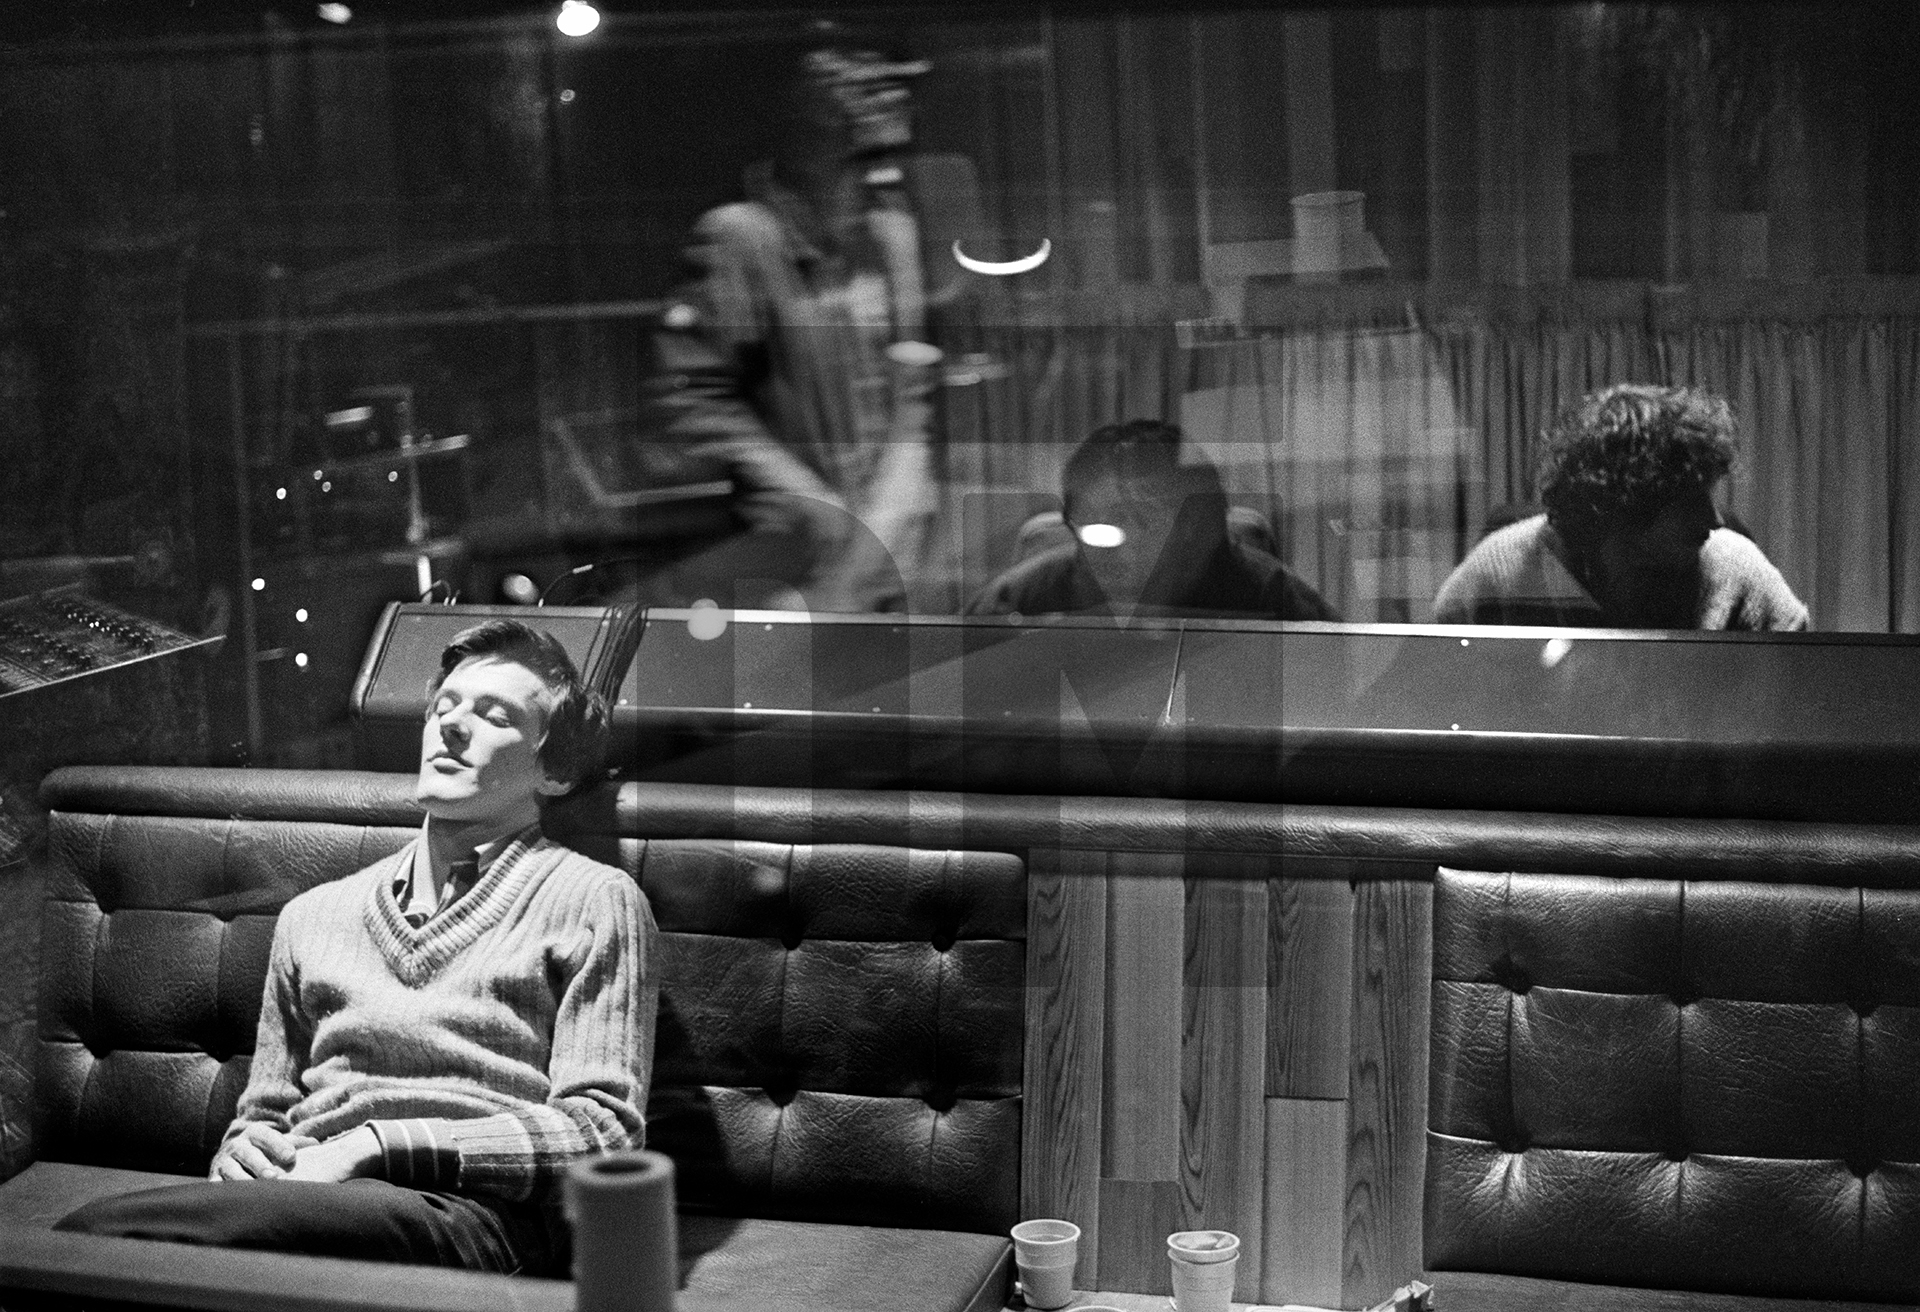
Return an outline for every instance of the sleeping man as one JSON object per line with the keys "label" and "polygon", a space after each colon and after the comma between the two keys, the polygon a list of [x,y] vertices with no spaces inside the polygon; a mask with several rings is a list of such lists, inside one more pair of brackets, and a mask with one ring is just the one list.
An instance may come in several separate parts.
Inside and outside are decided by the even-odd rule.
{"label": "sleeping man", "polygon": [[564,1274],[568,1256],[558,1183],[571,1160],[642,1144],[658,988],[651,912],[632,878],[543,837],[542,806],[593,776],[605,742],[607,710],[551,636],[502,619],[461,632],[445,650],[430,695],[414,796],[427,814],[420,836],[394,856],[292,899],[278,918],[249,1081],[205,1183],[189,1183],[98,1201],[67,1216],[58,1228],[121,1236],[533,1274]]}

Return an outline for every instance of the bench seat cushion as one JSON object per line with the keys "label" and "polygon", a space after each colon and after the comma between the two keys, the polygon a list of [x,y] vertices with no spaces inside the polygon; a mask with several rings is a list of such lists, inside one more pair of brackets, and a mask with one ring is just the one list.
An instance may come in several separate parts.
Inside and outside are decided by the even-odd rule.
{"label": "bench seat cushion", "polygon": [[[686,1215],[680,1218],[682,1292],[679,1312],[706,1312],[750,1306],[763,1312],[816,1312],[823,1308],[926,1312],[982,1312],[1003,1307],[1010,1287],[1010,1245],[1004,1237],[921,1229],[909,1230],[801,1222]],[[66,1163],[39,1162],[0,1186],[0,1233],[10,1228],[43,1230],[74,1209],[95,1199],[183,1182],[190,1177]],[[102,1293],[94,1263],[78,1261],[64,1285],[59,1271],[42,1271],[37,1287]],[[505,1290],[506,1278],[456,1273],[465,1296],[473,1299],[477,1280],[501,1284],[499,1307],[520,1307]],[[284,1262],[280,1255],[222,1253],[215,1264],[241,1269],[263,1260]],[[367,1263],[339,1262],[342,1286],[365,1281]],[[142,1241],[114,1241],[109,1255],[99,1241],[71,1237],[104,1256],[124,1261],[119,1249]],[[304,1259],[295,1266],[326,1271],[328,1259]],[[49,1249],[41,1266],[59,1267],[62,1254]],[[166,1256],[178,1256],[173,1245],[152,1245]],[[513,1285],[547,1287],[554,1282],[513,1281]],[[477,1310],[493,1303],[464,1303]]]}
{"label": "bench seat cushion", "polygon": [[1011,1244],[1005,1237],[967,1233],[683,1214],[679,1219],[682,1286],[677,1312],[729,1312],[750,1307],[757,1312],[818,1312],[822,1309],[887,1309],[902,1312],[983,1312],[1004,1307],[1011,1290]]}
{"label": "bench seat cushion", "polygon": [[1448,1312],[1917,1312],[1913,1304],[1806,1299],[1604,1285],[1472,1272],[1438,1271],[1424,1277],[1433,1285],[1435,1306]]}

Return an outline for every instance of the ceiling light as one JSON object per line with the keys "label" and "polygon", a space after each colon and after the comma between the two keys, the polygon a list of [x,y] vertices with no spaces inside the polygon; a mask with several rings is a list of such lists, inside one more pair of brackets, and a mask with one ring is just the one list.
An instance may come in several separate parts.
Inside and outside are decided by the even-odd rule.
{"label": "ceiling light", "polygon": [[585,0],[564,0],[555,20],[558,31],[570,37],[584,37],[596,29],[601,19],[599,11]]}

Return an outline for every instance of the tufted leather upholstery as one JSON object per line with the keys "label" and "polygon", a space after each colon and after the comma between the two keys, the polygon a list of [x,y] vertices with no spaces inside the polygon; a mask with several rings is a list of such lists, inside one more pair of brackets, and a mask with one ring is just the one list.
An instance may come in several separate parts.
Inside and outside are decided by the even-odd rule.
{"label": "tufted leather upholstery", "polygon": [[[1920,1299],[1920,924],[1920,889],[1439,871],[1435,896],[1426,1241],[1430,1267],[1670,1289],[1876,1299]],[[1920,853],[1905,874],[1920,875]]]}
{"label": "tufted leather upholstery", "polygon": [[407,842],[411,830],[292,821],[120,816],[56,812],[51,820],[49,885],[43,920],[38,1091],[41,1158],[168,1172],[203,1174],[247,1079],[274,920],[284,902],[308,887],[356,870]]}
{"label": "tufted leather upholstery", "polygon": [[768,844],[672,843],[656,840],[639,846],[641,881],[660,923],[665,972],[650,1128],[652,1144],[677,1159],[683,1205],[723,1213],[866,1224],[1003,1232],[1017,1217],[1025,915],[1023,863],[1011,855],[847,846],[800,848]]}
{"label": "tufted leather upholstery", "polygon": [[[588,800],[554,825],[573,844],[636,875],[661,923],[663,984],[650,1143],[680,1159],[683,1201],[708,1212],[994,1232],[1017,1219],[1026,886],[1022,862],[1010,854],[625,838],[592,820],[617,814]],[[364,867],[411,837],[405,777],[339,775],[343,813],[368,823],[325,823],[332,776],[313,772],[71,770],[55,774],[43,792],[52,820],[38,1089],[44,1159],[194,1174],[203,1172],[245,1083],[275,914],[297,892]]]}

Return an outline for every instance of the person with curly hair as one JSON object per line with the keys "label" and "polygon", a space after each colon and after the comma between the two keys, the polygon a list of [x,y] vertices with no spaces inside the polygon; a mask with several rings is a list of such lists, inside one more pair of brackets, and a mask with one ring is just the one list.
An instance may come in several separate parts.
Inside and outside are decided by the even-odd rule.
{"label": "person with curly hair", "polygon": [[1546,511],[1500,528],[1478,543],[1442,586],[1435,603],[1440,623],[1528,624],[1707,630],[1794,631],[1807,629],[1810,612],[1753,540],[1725,525],[1715,493],[1737,458],[1733,417],[1725,399],[1697,389],[1621,383],[1585,397],[1547,438],[1539,465],[1538,492]]}

